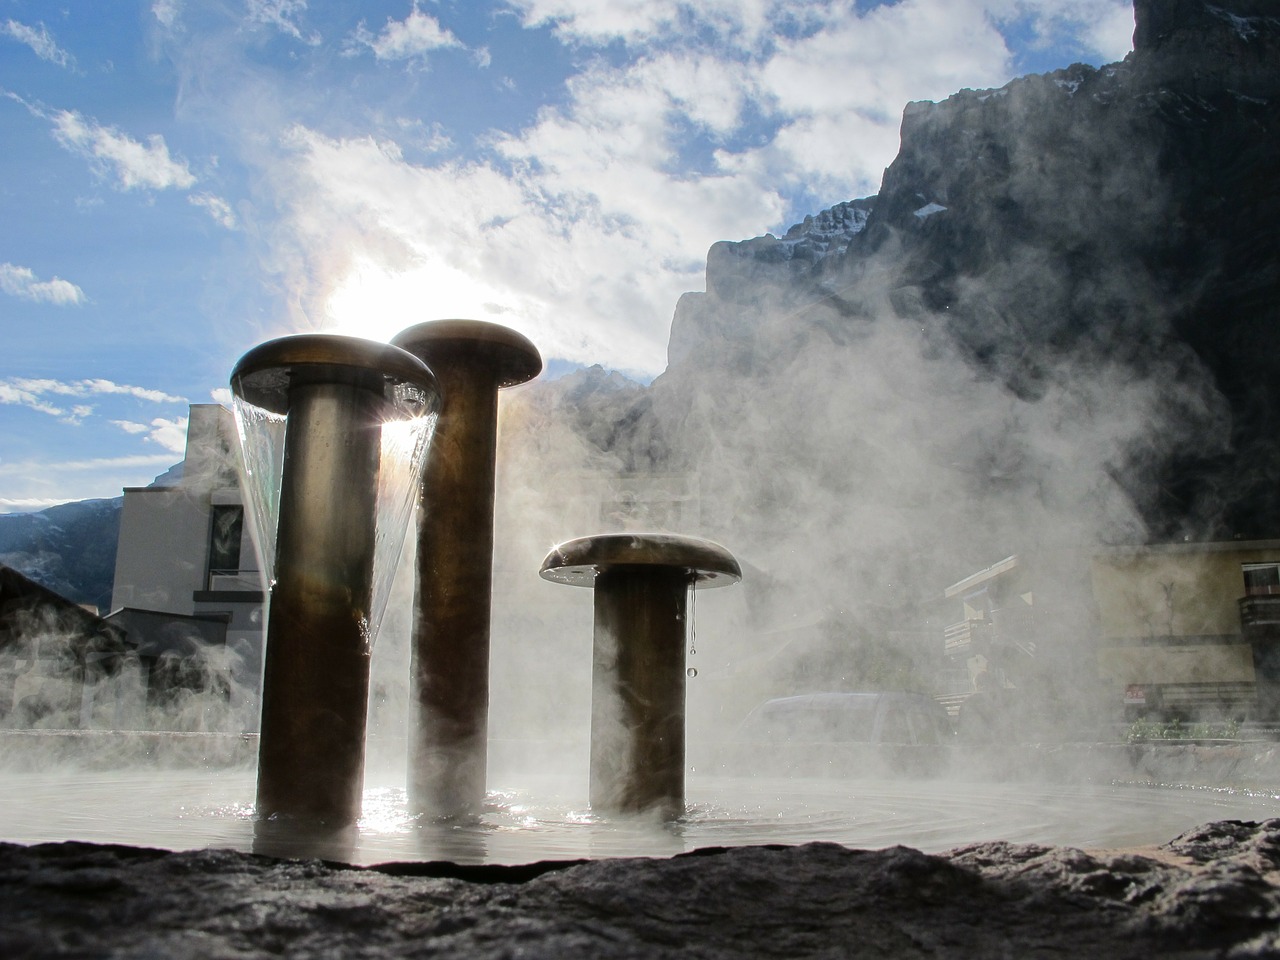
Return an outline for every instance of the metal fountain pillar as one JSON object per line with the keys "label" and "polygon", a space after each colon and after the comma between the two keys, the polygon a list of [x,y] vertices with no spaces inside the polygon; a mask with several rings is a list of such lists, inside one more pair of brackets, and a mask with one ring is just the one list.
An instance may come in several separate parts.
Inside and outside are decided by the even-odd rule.
{"label": "metal fountain pillar", "polygon": [[686,632],[689,588],[724,586],[741,579],[740,566],[724,547],[707,540],[666,534],[610,534],[572,540],[555,547],[543,562],[539,573],[545,580],[594,588],[593,671],[590,764],[590,801],[593,811],[608,814],[628,814],[655,811],[670,820],[684,811]]}
{"label": "metal fountain pillar", "polygon": [[382,426],[399,386],[413,387],[411,403],[432,408],[438,397],[432,372],[421,361],[399,348],[340,336],[306,335],[268,341],[242,356],[231,376],[232,389],[240,400],[286,419],[267,630],[257,793],[257,815],[336,825],[351,824],[360,816],[371,643],[370,624]]}
{"label": "metal fountain pillar", "polygon": [[443,320],[416,325],[401,332],[391,341],[430,365],[442,385],[443,401],[431,455],[423,473],[418,521],[417,572],[411,672],[411,709],[409,795],[411,810],[434,817],[452,817],[480,812],[486,791],[488,693],[498,390],[532,379],[543,366],[535,345],[518,333],[501,325],[471,320]]}

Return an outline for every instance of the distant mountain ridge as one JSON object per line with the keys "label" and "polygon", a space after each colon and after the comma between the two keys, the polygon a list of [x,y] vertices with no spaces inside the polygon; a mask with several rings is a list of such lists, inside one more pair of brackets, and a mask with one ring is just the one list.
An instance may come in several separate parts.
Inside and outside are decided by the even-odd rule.
{"label": "distant mountain ridge", "polygon": [[123,497],[64,503],[33,513],[0,515],[0,562],[19,571],[49,589],[77,603],[92,604],[105,613],[110,606]]}
{"label": "distant mountain ridge", "polygon": [[793,275],[812,269],[822,260],[844,254],[854,237],[865,228],[876,201],[875,196],[838,203],[790,227],[780,239],[770,234],[737,242],[722,241],[714,245],[708,255],[708,277],[710,282],[713,275],[718,284],[731,270],[732,259],[746,259],[759,263],[794,264]]}

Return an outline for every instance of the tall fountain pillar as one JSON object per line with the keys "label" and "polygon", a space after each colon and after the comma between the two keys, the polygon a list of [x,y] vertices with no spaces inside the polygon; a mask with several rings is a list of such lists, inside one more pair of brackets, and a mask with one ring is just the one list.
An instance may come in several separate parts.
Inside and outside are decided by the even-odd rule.
{"label": "tall fountain pillar", "polygon": [[689,588],[729,585],[742,578],[739,565],[725,548],[707,540],[664,534],[610,534],[571,540],[553,549],[543,562],[539,575],[551,581],[594,588],[594,616],[590,772],[590,801],[593,811],[610,815],[655,811],[670,820],[684,811],[686,639]]}
{"label": "tall fountain pillar", "polygon": [[277,491],[264,493],[265,512],[275,512],[275,522],[255,516],[268,530],[263,548],[271,574],[263,687],[257,794],[257,815],[336,825],[351,824],[360,816],[372,631],[380,613],[374,598],[374,558],[379,536],[391,539],[396,531],[378,529],[378,494],[383,421],[428,413],[439,400],[431,372],[420,360],[397,348],[339,336],[309,335],[269,341],[244,354],[230,377],[237,402],[259,412],[263,422],[284,417],[284,439]]}
{"label": "tall fountain pillar", "polygon": [[524,382],[541,372],[542,362],[536,347],[522,335],[501,325],[469,320],[443,320],[416,325],[401,332],[392,341],[428,363],[442,383],[443,401],[432,454],[423,474],[418,525],[417,582],[411,668],[411,702],[417,707],[410,734],[409,800],[413,811],[435,817],[449,817],[480,812],[486,789],[488,692],[498,389]]}

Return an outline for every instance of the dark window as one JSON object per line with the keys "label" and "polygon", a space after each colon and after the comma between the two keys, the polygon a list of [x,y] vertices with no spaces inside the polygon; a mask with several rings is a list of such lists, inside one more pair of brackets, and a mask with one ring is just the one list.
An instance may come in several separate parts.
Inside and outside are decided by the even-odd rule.
{"label": "dark window", "polygon": [[234,573],[239,571],[243,525],[243,507],[239,505],[214,505],[212,509],[209,556],[209,570],[211,574]]}
{"label": "dark window", "polygon": [[1280,565],[1273,563],[1266,564],[1243,564],[1243,573],[1246,596],[1280,594]]}

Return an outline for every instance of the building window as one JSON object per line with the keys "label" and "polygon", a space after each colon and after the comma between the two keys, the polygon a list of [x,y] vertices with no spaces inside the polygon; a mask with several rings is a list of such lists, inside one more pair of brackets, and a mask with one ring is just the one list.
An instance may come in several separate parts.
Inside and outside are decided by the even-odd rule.
{"label": "building window", "polygon": [[1256,563],[1242,565],[1246,596],[1255,596],[1280,594],[1280,563]]}
{"label": "building window", "polygon": [[244,511],[242,505],[214,505],[212,509],[209,551],[209,572],[211,576],[234,574],[239,572],[240,566]]}

